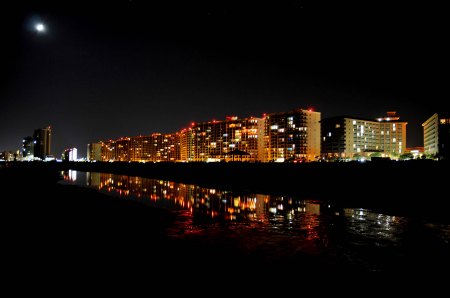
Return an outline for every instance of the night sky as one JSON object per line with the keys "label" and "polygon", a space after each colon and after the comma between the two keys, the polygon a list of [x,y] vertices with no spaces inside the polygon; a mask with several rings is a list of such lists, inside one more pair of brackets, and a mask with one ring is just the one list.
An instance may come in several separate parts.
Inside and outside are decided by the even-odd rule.
{"label": "night sky", "polygon": [[[446,10],[437,6],[428,7],[426,2],[393,5],[390,1],[360,1],[366,4],[346,4],[345,0],[331,6],[322,1],[168,1],[156,4],[151,1],[79,1],[22,1],[18,4],[1,4],[1,28],[0,151],[20,149],[23,137],[33,134],[34,129],[51,125],[53,132],[52,152],[58,159],[65,148],[77,147],[80,155],[85,156],[87,142],[148,134],[155,132],[170,133],[187,127],[189,123],[223,119],[228,115],[244,117],[311,107],[322,113],[322,118],[343,115],[373,118],[385,115],[386,111],[396,111],[408,125],[407,147],[423,144],[421,124],[435,112],[443,112],[448,93],[447,57],[449,53]],[[46,33],[39,33],[32,27],[41,20],[47,28]]]}

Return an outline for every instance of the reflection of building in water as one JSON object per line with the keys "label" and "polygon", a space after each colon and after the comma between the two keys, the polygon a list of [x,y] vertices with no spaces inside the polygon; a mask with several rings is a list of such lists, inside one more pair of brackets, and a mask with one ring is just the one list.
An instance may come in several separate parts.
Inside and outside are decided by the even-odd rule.
{"label": "reflection of building in water", "polygon": [[75,182],[77,179],[77,171],[69,170],[68,171],[64,171],[63,175],[63,179],[67,181],[71,181]]}
{"label": "reflection of building in water", "polygon": [[255,206],[255,213],[257,218],[260,219],[264,218],[265,215],[268,211],[267,206],[268,208],[269,196],[269,195],[256,194],[255,197],[256,201]]}
{"label": "reflection of building in water", "polygon": [[389,227],[390,224],[397,221],[397,219],[395,216],[391,216],[378,213],[370,211],[370,210],[359,208],[344,208],[344,214],[347,218],[354,219],[361,221],[367,221],[371,223],[376,222],[376,223],[385,227]]}
{"label": "reflection of building in water", "polygon": [[320,215],[320,204],[316,203],[305,202],[305,211],[312,214],[319,215]]}
{"label": "reflection of building in water", "polygon": [[[244,220],[263,222],[270,221],[290,225],[297,229],[306,230],[308,237],[316,237],[316,229],[319,223],[317,218],[320,214],[320,206],[316,203],[284,196],[274,196],[258,194],[243,195],[221,190],[205,188],[199,186],[153,179],[103,173],[87,173],[87,185],[121,196],[163,207],[189,210],[195,219],[209,218],[219,220],[246,221]],[[70,171],[67,175],[73,177],[74,173]]]}
{"label": "reflection of building in water", "polygon": [[98,187],[100,186],[100,173],[96,172],[87,172],[86,175],[86,184],[87,186]]}
{"label": "reflection of building in water", "polygon": [[153,179],[103,173],[89,173],[87,176],[87,185],[98,187],[99,190],[103,190],[123,196],[131,196],[139,200],[146,200],[155,202],[165,205],[175,205],[190,210],[195,216],[205,216],[226,219],[226,220],[259,219],[263,217],[266,212],[269,199],[264,195],[251,195],[245,196],[239,195],[235,195],[230,192],[213,189],[203,188],[198,186]]}

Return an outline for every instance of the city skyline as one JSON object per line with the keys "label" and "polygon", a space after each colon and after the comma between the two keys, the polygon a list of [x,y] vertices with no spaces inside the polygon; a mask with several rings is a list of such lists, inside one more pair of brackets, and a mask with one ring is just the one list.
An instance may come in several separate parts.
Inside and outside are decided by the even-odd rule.
{"label": "city skyline", "polygon": [[[77,147],[81,156],[86,156],[86,144],[104,139],[117,139],[124,136],[147,135],[155,132],[168,133],[178,131],[192,122],[202,122],[234,115],[242,118],[311,107],[322,113],[322,118],[346,115],[373,119],[394,109],[407,124],[407,147],[422,146],[423,136],[422,123],[435,113],[445,111],[441,98],[446,96],[442,77],[438,75],[445,47],[440,37],[442,17],[424,7],[377,6],[361,5],[357,7],[314,5],[308,1],[286,1],[271,6],[249,2],[240,4],[236,1],[211,3],[203,2],[176,5],[158,4],[148,7],[141,1],[115,1],[105,6],[89,4],[81,0],[75,8],[53,1],[25,2],[18,6],[10,6],[10,14],[2,21],[7,29],[4,60],[5,80],[1,82],[0,151],[20,149],[23,138],[39,127],[52,126],[52,151],[57,157],[64,149]],[[45,25],[45,31],[35,31],[38,21]]]}

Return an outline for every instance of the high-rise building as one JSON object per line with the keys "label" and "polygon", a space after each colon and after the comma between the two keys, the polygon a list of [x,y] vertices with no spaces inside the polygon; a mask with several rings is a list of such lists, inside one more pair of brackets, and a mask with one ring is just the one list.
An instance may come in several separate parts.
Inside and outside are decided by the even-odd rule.
{"label": "high-rise building", "polygon": [[395,158],[399,156],[405,152],[406,148],[406,130],[407,122],[399,121],[400,117],[396,116],[396,112],[387,112],[387,116],[376,119],[379,124],[380,130],[380,148],[384,154],[388,155]]}
{"label": "high-rise building", "polygon": [[321,113],[303,109],[298,109],[293,111],[281,113],[274,113],[265,116],[265,156],[264,161],[270,161],[281,162],[300,159],[307,161],[313,161],[320,156],[320,124]]}
{"label": "high-rise building", "polygon": [[235,116],[228,116],[226,120],[197,123],[193,123],[190,128],[185,129],[180,132],[180,142],[181,152],[180,156],[183,161],[230,161],[234,160],[245,161],[263,161],[264,131],[264,119],[252,117],[240,119]]}
{"label": "high-rise building", "polygon": [[174,162],[180,160],[180,142],[178,133],[172,134],[153,133],[153,135],[130,137],[129,156],[129,161],[150,162],[159,162],[170,161]]}
{"label": "high-rise building", "polygon": [[322,154],[324,158],[331,158],[352,159],[356,157],[369,157],[375,154],[385,157],[397,157],[405,152],[406,146],[406,128],[407,122],[399,121],[400,117],[396,116],[396,112],[388,112],[387,116],[373,120],[356,117],[345,116],[326,118],[321,120],[322,126],[321,130]]}
{"label": "high-rise building", "polygon": [[101,161],[102,159],[101,151],[102,147],[102,142],[92,142],[94,143],[89,143],[87,146],[87,160],[90,161]]}
{"label": "high-rise building", "polygon": [[77,155],[77,148],[69,148],[64,151],[63,156],[62,156],[64,161],[77,161],[78,156]]}
{"label": "high-rise building", "polygon": [[422,125],[424,133],[424,154],[434,156],[440,159],[450,159],[450,117],[441,117],[436,113],[425,121]]}
{"label": "high-rise building", "polygon": [[34,156],[41,159],[41,160],[45,160],[47,156],[51,156],[51,128],[49,125],[48,127],[37,129],[34,132],[33,139],[34,137]]}
{"label": "high-rise building", "polygon": [[166,134],[154,133],[146,136],[126,137],[116,140],[103,141],[98,143],[92,143],[88,145],[88,160],[120,161],[158,162],[165,161],[200,162],[223,161],[250,161],[254,162],[296,160],[315,161],[320,155],[320,113],[310,110],[299,109],[286,113],[274,113],[260,118],[252,117],[240,119],[235,116],[228,116],[225,120],[196,123],[192,123],[190,127],[173,134]]}
{"label": "high-rise building", "polygon": [[112,140],[107,141],[101,142],[101,160],[104,161],[114,161],[115,159],[115,148],[116,142]]}
{"label": "high-rise building", "polygon": [[26,136],[28,137],[24,137],[22,144],[22,155],[24,159],[28,160],[32,160],[34,157],[34,138],[30,136]]}
{"label": "high-rise building", "polygon": [[184,162],[187,162],[194,161],[194,140],[195,136],[192,131],[192,128],[188,128],[181,130],[179,134],[180,144],[180,160]]}
{"label": "high-rise building", "polygon": [[[96,143],[92,143],[88,145],[88,160],[115,161],[142,162],[159,162],[170,161],[174,162],[180,160],[180,133],[168,134],[153,133],[153,134],[144,136],[126,137],[116,140],[112,140]],[[96,159],[98,155],[98,150],[100,150],[100,158]]]}

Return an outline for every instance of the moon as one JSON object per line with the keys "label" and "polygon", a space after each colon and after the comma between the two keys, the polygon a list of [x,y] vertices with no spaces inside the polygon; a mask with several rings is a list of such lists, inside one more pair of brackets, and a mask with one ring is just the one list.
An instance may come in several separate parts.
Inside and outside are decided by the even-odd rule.
{"label": "moon", "polygon": [[46,32],[45,31],[46,29],[44,24],[42,23],[37,23],[35,26],[36,31],[40,33]]}

